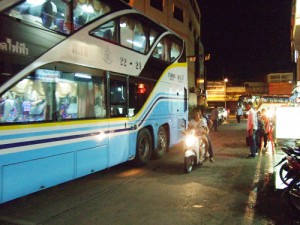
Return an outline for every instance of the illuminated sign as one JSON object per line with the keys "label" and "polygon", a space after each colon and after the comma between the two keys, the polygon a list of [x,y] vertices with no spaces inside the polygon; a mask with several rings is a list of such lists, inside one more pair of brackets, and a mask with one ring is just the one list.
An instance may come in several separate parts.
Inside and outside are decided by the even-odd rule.
{"label": "illuminated sign", "polygon": [[53,82],[57,79],[60,79],[61,77],[61,71],[57,71],[44,69],[37,69],[35,74],[36,78],[37,78],[43,81],[44,82]]}

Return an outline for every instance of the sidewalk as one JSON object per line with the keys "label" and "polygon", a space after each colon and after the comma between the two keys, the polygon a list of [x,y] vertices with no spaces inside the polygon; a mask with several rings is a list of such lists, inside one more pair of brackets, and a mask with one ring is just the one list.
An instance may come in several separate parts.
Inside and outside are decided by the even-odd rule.
{"label": "sidewalk", "polygon": [[[295,210],[291,205],[288,198],[284,193],[284,188],[286,187],[281,181],[279,174],[280,166],[274,167],[285,155],[281,148],[285,144],[293,146],[293,142],[288,143],[287,140],[277,140],[277,146],[273,145],[269,141],[267,151],[265,152],[260,151],[258,156],[254,159],[246,159],[245,165],[251,163],[255,167],[255,171],[253,179],[253,188],[249,194],[252,200],[249,210],[249,214],[262,215],[269,220],[267,223],[251,223],[254,224],[269,224],[291,225],[300,224],[300,220],[299,211]],[[237,126],[242,132],[237,136],[240,138],[246,134],[246,119],[242,119],[240,124]],[[230,116],[229,120],[225,122],[230,126],[237,124],[235,116]],[[249,147],[245,146],[243,149],[249,151]],[[222,129],[228,129],[226,125]]]}
{"label": "sidewalk", "polygon": [[[269,156],[265,166],[264,166],[266,175],[265,182],[275,182],[272,184],[264,184],[267,185],[274,185],[276,191],[277,190],[281,190],[285,188],[286,186],[287,185],[283,184],[279,176],[280,165],[276,167],[275,166],[282,158],[286,156],[286,154],[282,151],[281,150],[282,145],[287,142],[286,140],[282,140],[278,141],[278,146],[275,146],[273,140],[269,140],[267,146],[267,151],[265,152],[259,151],[259,155],[260,157],[264,155]],[[224,123],[235,123],[236,119],[235,115],[230,114],[229,119]],[[242,118],[241,121],[245,123],[246,119]],[[271,178],[271,176],[276,176],[273,178]]]}

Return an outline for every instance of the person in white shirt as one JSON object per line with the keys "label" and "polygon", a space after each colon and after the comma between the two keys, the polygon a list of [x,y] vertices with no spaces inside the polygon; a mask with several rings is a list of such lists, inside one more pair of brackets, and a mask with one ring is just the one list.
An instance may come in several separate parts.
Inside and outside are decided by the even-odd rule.
{"label": "person in white shirt", "polygon": [[256,139],[257,121],[257,115],[255,110],[254,110],[252,102],[247,102],[246,107],[246,108],[248,111],[247,128],[247,135],[251,137],[252,137],[250,145],[250,153],[247,158],[255,158],[257,152]]}

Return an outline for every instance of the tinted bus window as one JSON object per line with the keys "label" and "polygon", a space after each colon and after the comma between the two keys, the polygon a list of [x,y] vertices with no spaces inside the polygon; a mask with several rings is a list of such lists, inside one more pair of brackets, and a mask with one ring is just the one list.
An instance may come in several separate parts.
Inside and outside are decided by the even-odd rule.
{"label": "tinted bus window", "polygon": [[175,37],[169,35],[165,37],[157,44],[152,54],[152,57],[168,62],[172,62],[176,60],[180,55],[182,51],[183,45],[182,47],[182,42],[181,42]]}
{"label": "tinted bus window", "polygon": [[150,95],[155,85],[156,81],[147,79],[130,77],[129,88],[129,107],[133,113],[133,115],[137,114],[139,111],[143,106]]}
{"label": "tinted bus window", "polygon": [[127,115],[127,82],[125,77],[120,76],[112,75],[110,79],[110,116],[113,117],[123,117]]}
{"label": "tinted bus window", "polygon": [[47,69],[41,68],[36,70],[20,81],[14,86],[0,96],[0,119],[1,123],[14,123],[31,122],[44,121],[80,119],[91,118],[101,118],[106,117],[106,104],[104,80],[104,73],[96,76],[79,69],[76,71],[70,70],[65,66],[60,66],[66,70],[58,70],[48,69],[49,65]]}
{"label": "tinted bus window", "polygon": [[104,39],[108,41],[115,42],[117,42],[117,32],[116,21],[112,20],[114,21],[110,21],[98,27],[89,33],[92,35],[103,39]]}
{"label": "tinted bus window", "polygon": [[79,28],[85,24],[93,20],[110,12],[112,8],[106,4],[102,1],[98,0],[96,1],[92,1],[92,4],[80,3],[80,1],[73,1],[73,6],[70,1],[56,0],[48,1],[44,0],[36,1],[30,1],[28,0],[23,3],[7,11],[6,14],[10,16],[27,22],[36,26],[42,27],[59,32],[67,34],[71,33]]}
{"label": "tinted bus window", "polygon": [[[108,41],[117,43],[125,47],[141,53],[146,54],[152,46],[157,38],[164,30],[157,26],[153,26],[153,22],[143,17],[133,14],[120,17],[101,25],[90,32],[91,35]],[[177,50],[177,46],[173,46],[173,52]]]}

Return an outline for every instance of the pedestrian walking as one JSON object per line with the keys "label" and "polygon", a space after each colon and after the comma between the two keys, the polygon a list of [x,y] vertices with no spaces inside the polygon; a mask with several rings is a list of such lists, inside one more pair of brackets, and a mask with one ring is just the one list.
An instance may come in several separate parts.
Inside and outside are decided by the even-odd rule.
{"label": "pedestrian walking", "polygon": [[257,149],[261,149],[262,145],[261,147],[261,141],[264,136],[265,130],[265,126],[263,118],[262,120],[261,112],[259,111],[257,111],[257,124],[256,137],[256,141]]}
{"label": "pedestrian walking", "polygon": [[267,149],[268,138],[271,132],[271,128],[272,130],[269,119],[266,112],[266,109],[263,108],[261,112],[261,118],[264,123],[264,127],[263,140],[264,142],[262,150],[264,151],[268,150]]}
{"label": "pedestrian walking", "polygon": [[218,114],[217,105],[215,105],[211,113],[211,119],[213,123],[214,131],[217,131],[218,123]]}
{"label": "pedestrian walking", "polygon": [[241,118],[243,114],[243,112],[242,107],[239,103],[236,110],[236,117],[237,123],[240,123]]}

